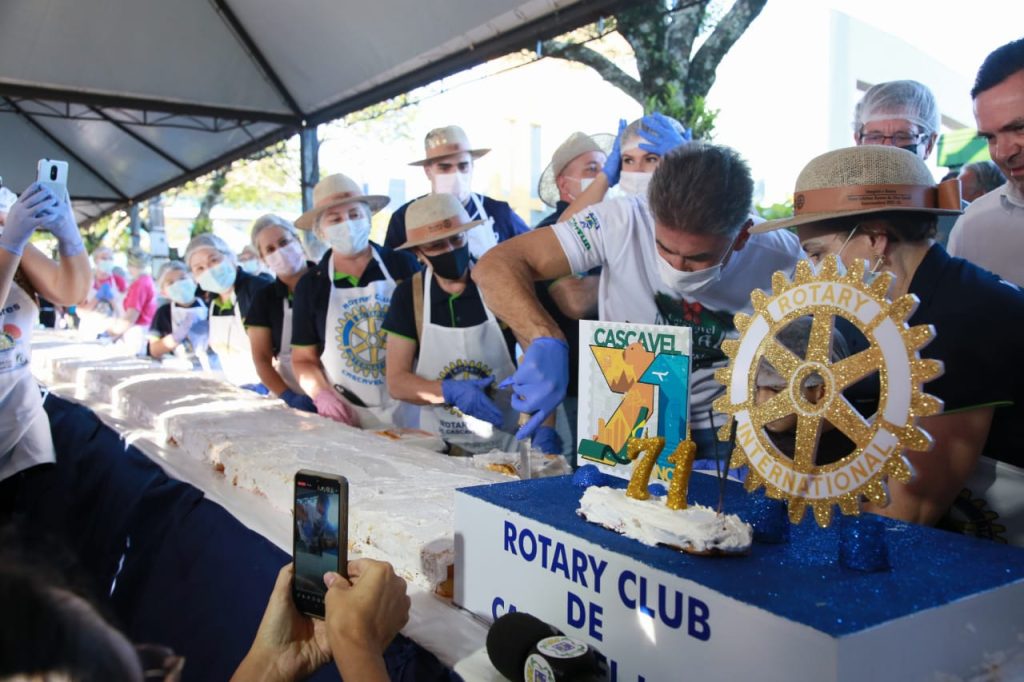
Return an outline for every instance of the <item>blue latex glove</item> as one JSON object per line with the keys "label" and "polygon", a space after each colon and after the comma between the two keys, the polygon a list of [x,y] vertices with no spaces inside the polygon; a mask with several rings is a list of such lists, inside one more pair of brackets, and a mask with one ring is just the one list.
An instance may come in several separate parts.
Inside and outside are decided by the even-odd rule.
{"label": "blue latex glove", "polygon": [[66,257],[76,256],[85,252],[85,247],[69,201],[64,197],[59,197],[57,201],[57,205],[54,215],[44,223],[44,227],[52,233],[58,240],[58,249],[61,256]]}
{"label": "blue latex glove", "polygon": [[609,187],[613,187],[618,184],[620,178],[622,158],[621,157],[621,139],[628,123],[623,119],[620,118],[618,132],[612,147],[609,151],[603,168],[603,172],[607,178]]}
{"label": "blue latex glove", "polygon": [[95,297],[97,301],[112,302],[114,298],[113,288],[110,281],[105,281],[96,291]]}
{"label": "blue latex glove", "polygon": [[532,447],[541,451],[545,454],[552,455],[558,455],[562,453],[563,445],[561,438],[553,427],[541,425],[535,432],[532,438]]}
{"label": "blue latex glove", "polygon": [[289,389],[287,389],[280,394],[279,398],[294,409],[314,413],[318,413],[314,401],[306,395],[297,393]]}
{"label": "blue latex glove", "polygon": [[462,413],[490,423],[496,427],[502,427],[503,416],[501,411],[485,393],[486,389],[493,383],[493,377],[487,377],[480,379],[470,379],[466,380],[448,379],[442,381],[442,393],[446,403],[459,409]]}
{"label": "blue latex glove", "polygon": [[518,431],[516,437],[520,440],[530,437],[563,400],[566,394],[569,375],[569,347],[565,341],[547,337],[541,337],[534,340],[527,349],[517,371],[503,382],[498,388],[512,388],[512,407],[518,411],[533,415]]}
{"label": "blue latex glove", "polygon": [[248,384],[240,385],[239,388],[251,391],[264,396],[269,395],[269,389],[261,383],[254,383],[252,384]]}
{"label": "blue latex glove", "polygon": [[638,145],[640,149],[662,156],[692,140],[692,129],[685,129],[682,134],[674,127],[672,121],[660,113],[654,113],[643,117],[639,133],[646,142]]}
{"label": "blue latex glove", "polygon": [[0,247],[17,256],[21,256],[24,248],[31,236],[37,229],[44,228],[48,221],[55,220],[58,203],[50,190],[37,183],[33,183],[18,199],[8,211],[0,241]]}

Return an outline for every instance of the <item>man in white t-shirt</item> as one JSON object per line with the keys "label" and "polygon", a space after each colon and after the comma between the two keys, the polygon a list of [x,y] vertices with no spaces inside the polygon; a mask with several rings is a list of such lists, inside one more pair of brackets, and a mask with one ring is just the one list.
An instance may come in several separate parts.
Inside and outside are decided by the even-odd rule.
{"label": "man in white t-shirt", "polygon": [[1024,37],[996,49],[985,60],[979,70],[971,93],[979,135],[987,140],[991,158],[1006,177],[1007,183],[976,200],[957,221],[949,238],[949,253],[972,262],[1019,286],[1024,286],[1024,165]]}
{"label": "man in white t-shirt", "polygon": [[693,143],[665,154],[650,183],[647,197],[631,197],[600,202],[565,222],[531,232],[499,245],[485,256],[472,273],[490,308],[513,329],[528,350],[511,380],[514,408],[534,415],[517,436],[525,439],[563,396],[569,357],[560,330],[535,300],[532,280],[552,279],[602,266],[599,290],[599,320],[690,326],[694,343],[690,419],[700,458],[713,458],[715,444],[710,415],[712,401],[724,389],[713,379],[713,370],[725,364],[720,342],[737,336],[732,320],[736,312],[751,312],[750,295],[754,288],[769,289],[774,271],[790,272],[802,254],[797,238],[787,231],[750,236],[753,182],[747,164],[729,147]]}

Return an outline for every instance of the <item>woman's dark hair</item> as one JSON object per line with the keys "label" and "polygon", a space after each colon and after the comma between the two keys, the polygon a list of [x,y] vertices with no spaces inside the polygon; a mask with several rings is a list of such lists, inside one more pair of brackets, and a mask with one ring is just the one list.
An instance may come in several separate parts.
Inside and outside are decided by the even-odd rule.
{"label": "woman's dark hair", "polygon": [[[78,682],[136,680],[140,677],[138,668],[115,650],[110,630],[82,585],[72,585],[55,566],[67,560],[28,550],[20,531],[8,527],[0,531],[0,647],[0,679],[21,674],[62,673]],[[34,538],[36,547],[52,548]]]}
{"label": "woman's dark hair", "polygon": [[885,233],[890,241],[911,243],[922,242],[935,237],[937,233],[937,217],[933,214],[908,211],[883,211],[877,213],[853,215],[822,221],[819,225],[838,232],[850,232],[856,225],[868,221],[883,220],[886,224]]}

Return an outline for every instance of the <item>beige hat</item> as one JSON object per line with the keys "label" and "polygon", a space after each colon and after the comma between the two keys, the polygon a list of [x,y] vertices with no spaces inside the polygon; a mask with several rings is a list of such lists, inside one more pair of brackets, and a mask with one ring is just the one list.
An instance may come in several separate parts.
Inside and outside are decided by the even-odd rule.
{"label": "beige hat", "polygon": [[607,155],[615,139],[613,135],[607,134],[597,134],[589,136],[581,132],[574,132],[557,148],[549,164],[542,173],[538,182],[537,191],[539,198],[546,204],[552,207],[556,206],[560,196],[556,181],[558,177],[568,164],[580,155],[590,152],[601,152]]}
{"label": "beige hat", "polygon": [[415,201],[408,207],[405,218],[407,241],[397,248],[406,249],[449,237],[468,230],[482,223],[481,219],[471,221],[467,212],[461,203],[453,194],[430,194]]}
{"label": "beige hat", "polygon": [[467,136],[461,127],[453,125],[430,130],[425,137],[425,150],[426,158],[408,164],[415,166],[423,166],[443,157],[464,152],[468,152],[474,159],[489,153],[490,149],[472,149]]}
{"label": "beige hat", "polygon": [[832,151],[812,159],[804,168],[798,177],[794,194],[794,216],[765,222],[751,228],[751,233],[760,233],[840,217],[889,211],[919,212],[940,215],[953,215],[961,213],[960,190],[959,182],[955,179],[936,185],[926,165],[916,154],[895,147],[880,145],[866,145]]}
{"label": "beige hat", "polygon": [[366,195],[355,181],[343,174],[338,173],[324,177],[315,186],[313,192],[313,208],[307,211],[294,221],[295,227],[306,230],[312,229],[320,215],[327,210],[334,207],[352,203],[361,202],[368,205],[371,215],[378,211],[389,203],[390,198],[382,195]]}

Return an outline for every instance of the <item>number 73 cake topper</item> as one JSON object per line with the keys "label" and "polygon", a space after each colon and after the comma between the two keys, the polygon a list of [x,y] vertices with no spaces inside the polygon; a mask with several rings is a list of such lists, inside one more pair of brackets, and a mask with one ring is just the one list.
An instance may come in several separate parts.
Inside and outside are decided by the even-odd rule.
{"label": "number 73 cake topper", "polygon": [[[739,313],[733,319],[740,338],[723,342],[722,348],[731,361],[714,375],[727,389],[713,404],[716,410],[730,417],[718,434],[724,441],[735,427],[736,441],[730,466],[749,464],[748,492],[764,486],[769,497],[788,500],[790,521],[800,523],[809,504],[820,527],[829,526],[835,504],[845,514],[859,514],[862,497],[883,506],[888,502],[886,478],[908,483],[913,474],[903,450],[930,450],[933,439],[917,425],[917,418],[942,412],[942,401],[923,392],[922,385],[943,373],[941,361],[920,358],[919,352],[936,334],[930,325],[908,326],[906,322],[918,305],[917,297],[908,293],[891,302],[885,297],[893,277],[883,272],[870,285],[864,282],[865,263],[857,260],[845,275],[839,273],[835,256],[828,256],[816,276],[807,261],[798,262],[793,282],[780,272],[773,274],[771,295],[756,289],[752,294],[753,315]],[[840,316],[853,325],[867,341],[867,349],[833,363],[831,354],[834,320]],[[842,392],[876,371],[879,376],[877,412],[867,418],[861,415]],[[855,445],[851,452],[834,462],[818,466],[815,458],[825,420]],[[803,358],[777,341],[776,336],[797,318],[810,316],[812,320],[806,354]],[[795,451],[790,455],[782,452],[768,435],[765,424],[796,414]],[[756,374],[764,359],[786,380],[786,387],[767,401],[757,402]],[[811,376],[823,385],[820,399],[812,403],[801,390]]]}

